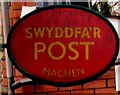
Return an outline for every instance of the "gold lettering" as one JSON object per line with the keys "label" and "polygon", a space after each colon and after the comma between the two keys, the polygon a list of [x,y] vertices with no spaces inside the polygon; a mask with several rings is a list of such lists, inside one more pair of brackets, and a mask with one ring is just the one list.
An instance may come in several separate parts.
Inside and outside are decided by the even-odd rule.
{"label": "gold lettering", "polygon": [[71,76],[71,70],[65,70],[65,76]]}
{"label": "gold lettering", "polygon": [[72,76],[77,76],[76,69],[72,69]]}
{"label": "gold lettering", "polygon": [[94,45],[96,43],[92,42],[80,42],[81,45],[85,45],[85,59],[88,60],[89,60],[89,47],[90,45]]}
{"label": "gold lettering", "polygon": [[93,28],[94,32],[94,38],[101,38],[100,32],[100,28],[96,27]]}
{"label": "gold lettering", "polygon": [[82,73],[83,75],[85,72],[84,73],[84,68],[80,69],[77,69],[78,76],[79,75]]}
{"label": "gold lettering", "polygon": [[60,27],[56,27],[55,30],[55,38],[59,38],[63,36],[63,32],[64,33],[62,28]]}
{"label": "gold lettering", "polygon": [[58,77],[72,76],[77,76],[81,74],[84,74],[85,73],[84,68],[78,69],[73,69],[69,70],[71,69],[67,70],[63,70],[61,69],[57,71],[54,69],[50,69],[44,68],[43,71],[43,75],[53,76]]}
{"label": "gold lettering", "polygon": [[44,36],[45,27],[41,28],[34,28],[34,30],[36,38],[38,38],[39,34],[41,38]]}
{"label": "gold lettering", "polygon": [[82,32],[81,38],[88,37],[86,38],[90,38],[89,32],[87,27],[85,27]]}
{"label": "gold lettering", "polygon": [[26,38],[32,38],[32,36],[33,36],[31,31],[29,31],[33,29],[32,28],[28,28],[27,27],[26,32],[28,35],[27,34]]}
{"label": "gold lettering", "polygon": [[81,30],[80,32],[81,27],[75,27],[75,38],[79,37],[78,36],[78,34],[81,34]]}
{"label": "gold lettering", "polygon": [[63,70],[59,70],[58,73],[58,77],[62,77],[64,76],[60,73],[64,71]]}
{"label": "gold lettering", "polygon": [[50,28],[46,27],[46,28],[48,32],[48,37],[51,38],[52,30],[53,32],[53,27]]}
{"label": "gold lettering", "polygon": [[75,56],[73,57],[69,56],[69,59],[72,60],[76,60],[79,56],[79,52],[71,46],[76,45],[78,46],[78,42],[70,42],[68,46],[71,51],[75,53]]}
{"label": "gold lettering", "polygon": [[56,70],[54,70],[51,72],[51,76],[58,76],[56,74]]}
{"label": "gold lettering", "polygon": [[68,38],[72,37],[74,32],[73,33],[73,28],[67,27],[65,27],[65,37]]}
{"label": "gold lettering", "polygon": [[[45,51],[46,47],[45,43],[41,42],[35,42],[34,45],[34,59],[37,60],[38,60],[38,53],[43,52]],[[39,44],[40,45],[42,46],[42,49],[38,49]]]}
{"label": "gold lettering", "polygon": [[[58,60],[62,59],[65,55],[66,53],[66,49],[64,45],[65,44],[61,44],[63,43],[56,41],[58,42],[54,42],[50,44],[48,48],[48,52],[49,56],[53,59]],[[63,51],[61,55],[57,57],[56,57],[52,54],[51,50],[53,47],[53,46],[57,45],[58,45],[62,47]]]}
{"label": "gold lettering", "polygon": [[50,69],[44,68],[43,73],[43,74],[48,73],[46,74],[50,75]]}

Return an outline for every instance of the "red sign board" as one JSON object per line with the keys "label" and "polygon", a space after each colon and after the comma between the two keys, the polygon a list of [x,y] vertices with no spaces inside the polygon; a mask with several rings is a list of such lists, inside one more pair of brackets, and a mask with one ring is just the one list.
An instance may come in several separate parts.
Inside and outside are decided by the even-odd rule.
{"label": "red sign board", "polygon": [[87,82],[96,78],[103,74],[114,62],[117,56],[118,50],[118,37],[115,30],[111,24],[102,16],[95,12],[85,8],[81,7],[63,5],[61,6],[55,6],[44,8],[39,9],[27,15],[18,21],[12,28],[9,34],[8,39],[8,53],[11,60],[14,65],[24,74],[33,79],[37,79],[39,81],[43,80],[46,84],[61,86],[68,86],[80,84]]}

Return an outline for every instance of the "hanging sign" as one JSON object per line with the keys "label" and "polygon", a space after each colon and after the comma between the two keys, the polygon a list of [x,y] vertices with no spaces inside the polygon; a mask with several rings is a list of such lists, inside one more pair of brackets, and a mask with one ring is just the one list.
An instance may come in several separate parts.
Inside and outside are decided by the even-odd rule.
{"label": "hanging sign", "polygon": [[17,69],[27,76],[40,82],[52,85],[61,86],[70,86],[75,85],[82,84],[95,79],[101,75],[111,67],[114,62],[117,56],[118,52],[118,37],[114,28],[109,21],[99,14],[86,8],[68,5],[59,5],[57,6],[52,6],[45,8],[38,9],[20,19],[12,28],[8,36],[8,54],[10,59]]}

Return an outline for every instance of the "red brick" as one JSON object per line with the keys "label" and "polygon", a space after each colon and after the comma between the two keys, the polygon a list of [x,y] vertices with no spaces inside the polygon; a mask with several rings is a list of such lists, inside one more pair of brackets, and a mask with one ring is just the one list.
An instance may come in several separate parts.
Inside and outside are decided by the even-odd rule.
{"label": "red brick", "polygon": [[10,10],[9,13],[9,18],[20,18],[21,12],[21,10]]}
{"label": "red brick", "polygon": [[21,87],[15,90],[16,95],[18,93],[33,93],[34,91],[34,85],[27,85],[22,87]]}
{"label": "red brick", "polygon": [[6,69],[3,69],[2,74],[5,79],[7,76]]}
{"label": "red brick", "polygon": [[47,94],[49,95],[71,95],[70,92],[71,91],[65,91],[63,92],[53,92]]}
{"label": "red brick", "polygon": [[37,93],[31,94],[30,93],[25,95],[49,95],[45,93],[43,93],[35,94]]}
{"label": "red brick", "polygon": [[22,9],[22,6],[25,6],[25,2],[12,2],[12,4],[11,8],[14,9]]}
{"label": "red brick", "polygon": [[20,19],[13,19],[13,26],[18,20]]}
{"label": "red brick", "polygon": [[22,88],[21,86],[20,88],[16,89],[15,91],[16,95],[18,93],[23,93]]}
{"label": "red brick", "polygon": [[118,93],[115,88],[106,88],[102,89],[97,89],[96,88],[95,93]]}
{"label": "red brick", "polygon": [[2,85],[4,86],[8,86],[8,82],[7,78],[3,78],[2,81]]}
{"label": "red brick", "polygon": [[70,95],[76,95],[79,94],[77,95],[81,94],[85,93],[83,94],[87,93],[85,94],[90,93],[90,95],[94,95],[94,90],[93,89],[91,90],[78,90],[70,92],[73,93]]}
{"label": "red brick", "polygon": [[109,79],[108,82],[108,87],[115,87],[116,86],[115,83],[115,79]]}
{"label": "red brick", "polygon": [[99,88],[106,87],[106,81],[104,80],[94,80],[96,81],[92,81],[85,84],[83,86],[84,89],[95,88]]}
{"label": "red brick", "polygon": [[9,24],[10,22],[10,27],[14,26],[13,25],[13,19],[8,20],[10,21]]}
{"label": "red brick", "polygon": [[14,80],[17,81],[21,80],[22,79],[27,78],[24,76],[20,76],[22,77],[14,77]]}
{"label": "red brick", "polygon": [[2,59],[2,68],[5,69],[6,67],[6,61],[3,61]]}
{"label": "red brick", "polygon": [[65,87],[60,87],[59,89],[60,91],[69,90],[73,90],[82,89],[82,85],[77,85],[77,86]]}
{"label": "red brick", "polygon": [[45,92],[54,91],[58,91],[58,87],[46,85],[36,85],[36,92]]}
{"label": "red brick", "polygon": [[[35,2],[26,2],[26,4],[24,5],[29,6],[35,6]],[[33,1],[34,1],[35,0],[33,0]]]}
{"label": "red brick", "polygon": [[97,79],[106,79],[111,78],[115,78],[115,72],[113,71],[108,71],[100,77]]}
{"label": "red brick", "polygon": [[14,65],[13,67],[15,69],[16,69]]}
{"label": "red brick", "polygon": [[15,76],[15,68],[13,68],[13,76]]}
{"label": "red brick", "polygon": [[115,66],[113,66],[109,69],[112,70],[116,69],[115,68]]}
{"label": "red brick", "polygon": [[15,76],[19,77],[23,76],[16,68],[15,71]]}

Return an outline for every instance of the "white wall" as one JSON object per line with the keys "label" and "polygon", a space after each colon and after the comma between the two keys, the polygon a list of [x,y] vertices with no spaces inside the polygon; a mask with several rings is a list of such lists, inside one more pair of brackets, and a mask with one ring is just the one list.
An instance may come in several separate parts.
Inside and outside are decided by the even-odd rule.
{"label": "white wall", "polygon": [[111,23],[112,23],[116,30],[118,34],[119,38],[119,51],[118,58],[120,58],[120,19],[108,18]]}
{"label": "white wall", "polygon": [[120,19],[108,18],[111,23],[112,23],[116,30],[119,36],[120,39]]}

